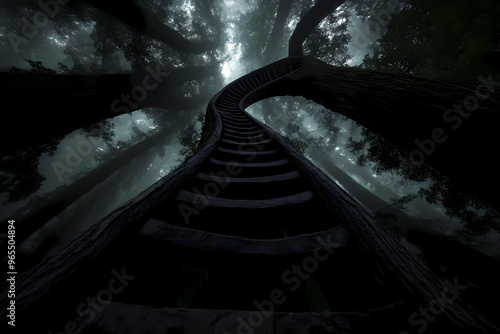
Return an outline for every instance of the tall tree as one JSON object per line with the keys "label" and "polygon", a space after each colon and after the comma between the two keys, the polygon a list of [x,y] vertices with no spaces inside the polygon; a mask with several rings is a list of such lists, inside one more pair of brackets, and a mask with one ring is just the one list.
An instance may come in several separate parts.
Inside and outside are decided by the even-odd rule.
{"label": "tall tree", "polygon": [[[27,45],[34,46],[36,40],[45,39],[58,42],[64,54],[68,55],[73,63],[71,69],[61,64],[57,75],[35,68],[29,71],[17,71],[9,73],[0,73],[0,85],[3,97],[17,100],[22,113],[9,113],[6,121],[2,123],[1,139],[6,140],[15,132],[31,133],[31,136],[17,136],[11,145],[2,147],[1,157],[35,146],[35,150],[42,152],[72,131],[89,126],[102,120],[145,107],[157,107],[180,111],[196,108],[204,103],[217,89],[216,84],[221,84],[221,80],[203,80],[207,77],[220,77],[219,68],[220,55],[212,52],[197,58],[186,51],[172,52],[159,47],[168,33],[143,38],[144,33],[135,31],[145,25],[162,26],[161,15],[165,15],[165,10],[160,11],[154,2],[129,0],[123,3],[102,4],[90,1],[101,10],[73,1],[66,6],[53,7],[56,12],[48,23]],[[212,6],[206,0],[195,5],[190,15],[200,20],[191,20],[191,27],[183,25],[190,35],[204,35],[217,36],[219,43],[225,36],[220,30],[221,22],[215,18]],[[20,17],[31,17],[37,8],[27,2],[9,3],[8,9]],[[80,52],[87,52],[75,33],[91,33],[96,51],[89,56],[81,57]],[[119,69],[115,62],[123,56],[129,61],[133,71]],[[102,9],[115,16],[103,15]],[[152,55],[152,48],[156,48],[156,53]],[[165,52],[169,52],[168,56],[161,57]],[[40,107],[44,109],[44,113],[39,112]]]}
{"label": "tall tree", "polygon": [[316,26],[326,17],[334,11],[346,1],[344,0],[318,0],[314,6],[300,19],[289,41],[289,56],[296,56],[303,55],[303,51],[302,46],[307,37],[308,37]]}
{"label": "tall tree", "polygon": [[[319,103],[331,110],[336,110],[400,147],[401,155],[392,157],[392,163],[405,170],[409,177],[424,162],[434,167],[467,191],[471,192],[494,207],[498,207],[494,188],[485,189],[484,184],[493,182],[498,186],[499,179],[495,177],[495,157],[491,154],[496,135],[495,129],[498,123],[500,96],[499,85],[489,77],[483,78],[477,84],[463,84],[364,70],[334,67],[313,58],[307,58],[305,66],[299,71],[286,78],[287,83],[283,85],[281,89],[291,95],[300,95]],[[474,150],[464,152],[464,147],[474,147]],[[464,173],[470,173],[468,178],[463,177]]]}
{"label": "tall tree", "polygon": [[[137,135],[146,138],[139,138],[135,144],[120,150],[110,157],[106,158],[100,158],[101,162],[96,168],[82,175],[68,185],[60,187],[50,194],[46,194],[30,199],[25,208],[28,212],[21,214],[22,210],[18,210],[18,219],[24,222],[18,228],[16,234],[18,242],[21,242],[38,229],[88,192],[102,183],[123,166],[146,151],[170,141],[187,125],[192,117],[191,113],[186,112],[169,118],[168,123],[153,134],[146,137],[142,132]],[[36,191],[38,189],[23,189],[19,189],[24,197]],[[60,173],[62,177],[67,171],[63,169],[60,170],[54,169],[54,171]],[[28,175],[40,176],[35,169]],[[18,198],[12,198],[13,201]],[[28,183],[29,179],[24,182]],[[38,162],[38,158],[34,161]]]}
{"label": "tall tree", "polygon": [[277,12],[273,26],[271,32],[267,41],[266,48],[263,55],[265,63],[269,63],[273,58],[279,43],[283,35],[286,22],[290,12],[294,0],[279,0]]}
{"label": "tall tree", "polygon": [[[498,85],[487,78],[478,83],[464,84],[370,71],[332,66],[311,57],[297,57],[298,70],[282,79],[270,82],[240,104],[245,106],[268,96],[281,95],[300,95],[313,100],[332,110],[337,110],[401,147],[410,158],[409,162],[396,156],[393,159],[409,172],[425,161],[436,167],[465,189],[475,192],[490,204],[494,204],[494,192],[484,193],[476,183],[489,181],[481,172],[491,177],[495,171],[491,166],[476,167],[472,174],[474,179],[464,179],[465,167],[473,167],[468,160],[483,160],[492,161],[491,145],[496,139],[494,132],[498,119]],[[395,275],[397,280],[416,296],[421,305],[427,305],[438,299],[445,286],[424,267],[419,264],[361,208],[347,195],[335,187],[280,137],[276,135],[275,140],[302,171],[311,171],[306,176],[324,196],[339,220],[357,238],[357,242],[377,259],[377,264]],[[66,275],[80,263],[98,256],[103,246],[115,237],[126,234],[122,229],[134,222],[145,220],[150,210],[150,199],[167,198],[179,187],[180,180],[187,180],[219,139],[210,134],[218,117],[209,109],[200,146],[209,142],[211,146],[204,147],[203,155],[182,167],[170,180],[175,180],[162,189],[163,181],[104,219],[98,226],[90,230],[67,249],[75,251],[66,253],[51,262],[58,274]],[[303,43],[317,24],[341,2],[328,2],[319,0],[300,22],[290,41],[290,56],[303,55]],[[482,326],[482,319],[460,301],[444,311],[455,322]],[[471,140],[478,148],[478,152],[467,152],[467,155],[457,156]],[[41,265],[37,270],[48,277],[54,273]],[[48,279],[36,285],[35,290],[50,284],[52,280]],[[466,134],[466,138],[456,138],[451,135],[459,130]],[[193,131],[189,130],[183,140],[190,141]],[[451,109],[454,103],[462,103],[462,109]],[[67,259],[67,263],[57,263],[60,258]],[[287,124],[292,130],[296,129],[296,124]],[[482,101],[478,106],[467,102]],[[73,213],[78,214],[84,207],[79,207]],[[220,127],[212,133],[220,133]],[[297,145],[305,145],[298,140]]]}
{"label": "tall tree", "polygon": [[496,45],[500,35],[500,29],[495,18],[500,14],[500,7],[497,3],[489,1],[477,1],[472,4],[464,1],[457,1],[453,7],[446,1],[437,1],[419,0],[411,2],[404,11],[392,16],[387,22],[387,28],[381,39],[374,44],[374,53],[366,56],[363,66],[368,68],[408,74],[437,79],[449,79],[472,82],[477,80],[478,74],[485,75],[498,72],[498,66],[492,61],[499,53]]}
{"label": "tall tree", "polygon": [[195,66],[176,69],[163,70],[149,67],[140,73],[124,74],[109,74],[97,76],[71,75],[57,75],[41,73],[0,73],[1,96],[18,101],[17,107],[24,112],[9,112],[1,125],[0,138],[5,142],[15,133],[26,133],[30,136],[16,136],[16,140],[10,145],[2,147],[2,156],[13,154],[18,151],[53,139],[58,140],[75,130],[89,126],[102,120],[143,108],[150,107],[166,108],[173,111],[190,110],[202,105],[213,92],[213,88],[198,84],[197,94],[186,94],[182,88],[184,84],[212,76],[217,73],[219,67],[217,63],[206,66]]}
{"label": "tall tree", "polygon": [[[215,40],[195,41],[187,39],[174,29],[163,23],[160,17],[158,17],[153,9],[146,4],[146,1],[134,0],[121,1],[117,0],[112,0],[104,2],[95,0],[84,0],[88,3],[116,17],[121,21],[151,38],[162,42],[177,51],[186,52],[197,54],[206,52],[214,49],[219,46],[221,41],[220,35],[220,29],[221,25],[208,8],[204,12],[211,22],[216,32],[213,36],[217,36]],[[207,1],[201,1],[202,5],[207,5]]]}

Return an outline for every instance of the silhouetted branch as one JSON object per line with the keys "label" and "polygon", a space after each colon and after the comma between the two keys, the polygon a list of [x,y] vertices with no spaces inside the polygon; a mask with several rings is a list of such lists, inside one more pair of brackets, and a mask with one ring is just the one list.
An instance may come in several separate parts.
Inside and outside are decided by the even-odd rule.
{"label": "silhouetted branch", "polygon": [[303,55],[303,51],[302,46],[305,40],[313,30],[324,18],[330,14],[346,1],[344,0],[318,0],[316,4],[301,18],[294,31],[289,41],[289,56],[299,56]]}

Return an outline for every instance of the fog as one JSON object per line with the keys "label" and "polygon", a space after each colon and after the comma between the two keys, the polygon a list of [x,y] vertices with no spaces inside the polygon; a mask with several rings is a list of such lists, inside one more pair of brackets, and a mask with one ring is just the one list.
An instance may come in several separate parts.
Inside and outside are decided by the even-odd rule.
{"label": "fog", "polygon": [[[199,1],[143,1],[156,15],[159,21],[172,27],[193,41],[211,40],[218,34],[221,40],[220,47],[194,55],[180,51],[139,33],[108,13],[82,1],[73,1],[63,7],[26,43],[19,44],[17,54],[9,37],[10,33],[22,34],[23,19],[41,10],[31,1],[8,0],[2,3],[0,11],[0,68],[4,73],[14,68],[33,72],[33,67],[27,60],[41,62],[43,68],[62,74],[66,67],[72,74],[87,75],[137,72],[148,65],[171,71],[192,66],[205,66],[216,63],[218,70],[205,77],[190,79],[162,93],[174,93],[188,100],[205,93],[210,97],[228,83],[252,70],[288,55],[287,43],[301,15],[314,1],[296,1],[289,14],[275,53],[270,60],[263,57],[273,22],[278,1],[243,0]],[[78,129],[62,138],[52,152],[44,152],[38,159],[36,171],[43,179],[37,189],[16,200],[8,200],[13,188],[2,189],[0,220],[15,219],[21,221],[25,215],[43,207],[52,198],[65,191],[74,195],[76,199],[46,222],[23,243],[20,250],[33,253],[48,237],[56,237],[59,247],[170,173],[192,154],[201,133],[202,124],[199,115],[205,111],[208,99],[191,109],[171,110],[162,107],[141,109],[103,121],[98,129]],[[307,157],[369,210],[379,215],[384,224],[404,237],[406,231],[419,230],[451,237],[484,253],[500,259],[500,249],[496,246],[500,240],[499,228],[491,228],[479,233],[471,233],[462,219],[449,215],[442,202],[430,203],[421,195],[421,189],[428,189],[437,181],[429,179],[419,182],[408,179],[394,171],[377,169],[377,163],[364,159],[370,144],[359,150],[350,149],[353,142],[365,140],[363,128],[348,118],[302,98],[280,97],[257,103],[248,109],[249,113],[289,139]],[[385,34],[386,25],[380,25],[374,32],[370,10],[387,7],[387,2],[369,2],[365,5],[360,2],[346,3],[317,29],[305,45],[305,51],[330,64],[344,67],[363,66],[366,56],[381,55],[381,39]],[[164,134],[148,147],[140,149],[101,178],[91,176],[92,172],[163,130]],[[83,193],[71,187],[86,177],[92,186]],[[392,19],[403,17],[411,6],[402,0],[401,9]],[[212,14],[221,21],[222,28],[219,33],[210,18]],[[485,216],[486,210],[471,208],[477,216]],[[391,216],[383,216],[389,207]],[[16,100],[10,107],[16,109]],[[493,222],[500,226],[496,216]],[[409,200],[398,203],[403,197]]]}

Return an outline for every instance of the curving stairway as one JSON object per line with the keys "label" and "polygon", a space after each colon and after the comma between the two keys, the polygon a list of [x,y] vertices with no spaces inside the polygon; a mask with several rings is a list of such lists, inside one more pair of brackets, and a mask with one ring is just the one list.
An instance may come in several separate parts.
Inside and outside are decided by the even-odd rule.
{"label": "curving stairway", "polygon": [[[270,95],[270,87],[277,87],[281,79],[301,68],[303,57],[287,58],[250,73],[228,85],[211,100],[207,109],[206,120],[198,152],[180,168],[104,219],[57,254],[27,273],[20,281],[19,309],[43,331],[90,333],[363,333],[372,332],[397,333],[409,328],[408,318],[422,302],[401,285],[383,261],[367,251],[362,238],[371,238],[367,231],[371,225],[359,227],[359,236],[344,218],[349,215],[348,205],[357,205],[344,194],[334,200],[329,190],[337,186],[298,155],[283,138],[244,111],[247,106]],[[450,325],[445,316],[432,323],[435,330]],[[383,229],[372,234],[374,241]],[[343,205],[335,209],[335,200]]]}
{"label": "curving stairway", "polygon": [[[275,141],[275,133],[266,129],[244,111],[243,99],[253,92],[293,71],[292,63],[288,62],[276,70],[275,66],[265,68],[244,77],[229,85],[212,100],[211,104],[220,121],[222,128],[220,138],[210,154],[196,173],[194,178],[185,184],[177,194],[173,203],[168,204],[169,210],[163,209],[154,213],[158,218],[168,220],[174,224],[215,233],[253,238],[278,238],[324,230],[336,224],[331,218],[326,206],[320,201],[311,186],[288,159],[280,144]],[[303,224],[304,221],[311,221],[312,217],[315,224]]]}

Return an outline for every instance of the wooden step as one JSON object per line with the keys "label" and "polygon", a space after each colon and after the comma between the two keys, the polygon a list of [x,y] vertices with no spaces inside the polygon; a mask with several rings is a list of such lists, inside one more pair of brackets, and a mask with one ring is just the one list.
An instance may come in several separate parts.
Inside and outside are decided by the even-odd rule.
{"label": "wooden step", "polygon": [[223,119],[222,123],[224,124],[222,125],[230,125],[239,126],[250,125],[254,125],[255,123],[255,122],[249,119],[235,120],[233,120]]}
{"label": "wooden step", "polygon": [[215,105],[217,111],[219,112],[236,113],[240,113],[242,112],[240,108],[239,107],[239,102],[227,102],[217,101]]}
{"label": "wooden step", "polygon": [[[257,142],[258,141],[251,142],[253,141],[246,141],[248,142],[243,141],[237,142],[239,141],[234,141],[226,139],[222,138],[224,139],[221,139],[221,142],[229,144],[238,145],[259,145],[268,144],[272,142],[272,140],[270,139],[265,140]],[[245,138],[246,139],[249,137]],[[257,137],[252,137],[255,138]]]}
{"label": "wooden step", "polygon": [[254,199],[250,200],[240,199],[232,199],[207,196],[193,193],[185,190],[181,190],[176,197],[176,199],[182,201],[190,203],[196,203],[201,199],[205,204],[205,206],[227,208],[258,209],[280,207],[303,203],[312,200],[314,196],[311,191],[307,191],[284,197],[265,199]]}
{"label": "wooden step", "polygon": [[237,130],[243,130],[248,131],[253,130],[258,128],[258,126],[257,125],[247,126],[241,127],[243,126],[237,126],[225,123],[224,125],[223,123],[223,127],[226,128],[226,127],[230,129]]}
{"label": "wooden step", "polygon": [[225,127],[224,129],[223,127],[222,134],[223,134],[226,132],[238,134],[243,135],[247,135],[256,134],[264,130],[261,129],[253,130],[242,131],[244,130],[238,130],[232,129]]}
{"label": "wooden step", "polygon": [[238,101],[242,99],[246,94],[237,92],[235,90],[231,89],[226,89],[224,92],[223,96],[226,96],[232,98],[239,100]]}
{"label": "wooden step", "polygon": [[268,134],[263,131],[259,134],[254,136],[239,136],[226,133],[222,133],[223,136],[229,138],[237,139],[248,140],[256,139],[262,137],[266,134]]}
{"label": "wooden step", "polygon": [[[336,226],[328,230],[278,239],[252,239],[218,234],[170,224],[162,220],[152,218],[148,220],[138,232],[141,235],[151,237],[155,239],[174,243],[193,248],[209,251],[217,251],[244,254],[287,255],[291,254],[310,253],[326,247],[333,249],[344,247],[348,247],[351,243],[349,233],[343,226]],[[324,241],[328,241],[327,245]]]}
{"label": "wooden step", "polygon": [[244,156],[253,155],[270,155],[279,153],[281,151],[278,149],[271,150],[265,151],[260,151],[252,149],[247,151],[243,150],[237,150],[227,149],[219,146],[217,149],[218,151],[234,155],[246,155]]}
{"label": "wooden step", "polygon": [[217,110],[221,116],[227,116],[239,118],[248,118],[248,116],[244,114],[240,108],[236,107],[232,106],[234,107],[223,108],[225,107],[219,108]]}
{"label": "wooden step", "polygon": [[[408,312],[399,301],[378,309],[363,310],[348,312],[323,312],[319,313],[303,312],[273,312],[250,310],[226,310],[192,309],[158,308],[150,306],[121,303],[113,301],[106,305],[105,310],[101,312],[95,312],[95,317],[81,316],[75,320],[84,330],[90,329],[94,334],[107,333],[121,334],[132,333],[149,333],[153,334],[168,333],[180,333],[189,334],[212,333],[292,334],[319,333],[319,329],[326,329],[329,334],[354,333],[369,333],[375,328],[385,333],[396,333],[401,325],[399,321],[403,312]],[[258,303],[266,303],[258,299]],[[256,322],[259,326],[251,326]]]}
{"label": "wooden step", "polygon": [[233,120],[237,121],[250,120],[250,118],[246,116],[241,116],[237,114],[231,115],[224,113],[219,113],[223,121],[223,122],[227,119]]}
{"label": "wooden step", "polygon": [[209,159],[210,163],[218,165],[226,166],[229,165],[236,167],[255,168],[266,168],[270,167],[281,166],[289,163],[290,162],[286,159],[282,159],[274,161],[266,162],[254,163],[256,162],[248,162],[224,161],[212,158]]}
{"label": "wooden step", "polygon": [[311,189],[296,170],[291,170],[291,165],[290,168],[283,168],[271,170],[267,169],[261,169],[260,172],[249,173],[248,169],[243,169],[231,175],[227,173],[215,172],[209,169],[205,169],[196,175],[192,184],[184,189],[197,193],[201,193],[216,197],[231,199],[241,199],[248,200],[268,198],[277,198],[284,197],[307,191]]}
{"label": "wooden step", "polygon": [[[272,175],[256,177],[230,177],[224,180],[224,182],[231,183],[258,183],[277,182],[294,179],[299,177],[299,174],[296,170],[291,172],[276,175]],[[209,181],[220,181],[221,178],[216,175],[211,175],[204,173],[198,173],[196,177],[199,179]]]}

